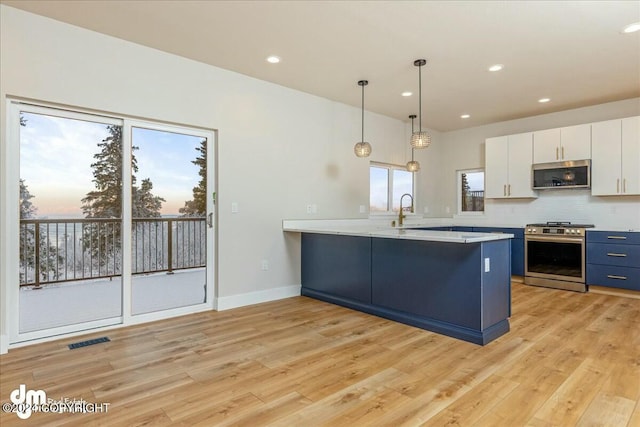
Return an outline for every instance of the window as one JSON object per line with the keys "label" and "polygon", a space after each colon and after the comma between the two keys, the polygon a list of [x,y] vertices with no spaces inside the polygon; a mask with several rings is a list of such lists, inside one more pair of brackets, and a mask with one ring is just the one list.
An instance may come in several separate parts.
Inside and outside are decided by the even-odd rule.
{"label": "window", "polygon": [[484,170],[479,169],[473,170],[462,170],[457,172],[458,214],[480,214],[484,212]]}
{"label": "window", "polygon": [[[414,182],[413,178],[414,174],[406,170],[405,166],[376,163],[372,162],[370,168],[370,213],[383,213],[398,212],[400,203],[400,199],[403,194],[407,193],[413,196],[414,190]],[[405,199],[405,202],[410,202]]]}

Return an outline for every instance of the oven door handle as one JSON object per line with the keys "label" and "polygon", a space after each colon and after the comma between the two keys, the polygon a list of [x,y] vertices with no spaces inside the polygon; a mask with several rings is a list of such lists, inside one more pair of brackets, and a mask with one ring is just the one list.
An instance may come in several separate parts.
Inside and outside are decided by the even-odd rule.
{"label": "oven door handle", "polygon": [[537,236],[525,235],[525,240],[529,241],[552,242],[556,242],[560,243],[564,242],[573,243],[583,243],[585,238],[573,237],[568,237],[546,236]]}

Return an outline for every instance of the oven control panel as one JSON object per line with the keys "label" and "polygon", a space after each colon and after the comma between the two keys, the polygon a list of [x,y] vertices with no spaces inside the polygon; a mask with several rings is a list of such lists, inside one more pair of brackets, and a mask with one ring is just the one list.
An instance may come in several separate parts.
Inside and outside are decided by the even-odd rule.
{"label": "oven control panel", "polygon": [[525,234],[534,235],[558,235],[581,236],[585,236],[585,228],[576,228],[554,227],[537,227],[527,226],[525,230]]}

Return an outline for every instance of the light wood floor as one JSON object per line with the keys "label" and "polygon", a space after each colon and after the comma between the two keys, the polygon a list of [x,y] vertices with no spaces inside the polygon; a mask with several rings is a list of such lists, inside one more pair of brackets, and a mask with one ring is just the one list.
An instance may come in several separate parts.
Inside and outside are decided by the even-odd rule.
{"label": "light wood floor", "polygon": [[[483,347],[303,297],[299,297],[228,311],[199,314],[76,338],[15,349],[0,357],[0,400],[7,403],[11,391],[23,382],[30,389],[43,389],[51,399],[73,398],[95,403],[108,402],[110,406],[107,414],[33,414],[26,422],[4,412],[0,417],[1,426],[54,425],[131,425],[346,426],[591,426],[640,427],[640,300],[600,294],[584,294],[525,286],[514,282],[511,332]],[[106,334],[113,341],[68,351],[68,343]]]}

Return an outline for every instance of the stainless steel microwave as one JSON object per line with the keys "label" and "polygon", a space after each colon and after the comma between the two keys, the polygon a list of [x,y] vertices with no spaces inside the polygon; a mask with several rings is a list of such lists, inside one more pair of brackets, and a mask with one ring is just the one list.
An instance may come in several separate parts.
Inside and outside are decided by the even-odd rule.
{"label": "stainless steel microwave", "polygon": [[537,190],[548,189],[563,189],[590,188],[591,173],[590,168],[591,163],[590,160],[579,160],[577,161],[570,161],[536,164],[532,165],[532,188]]}

